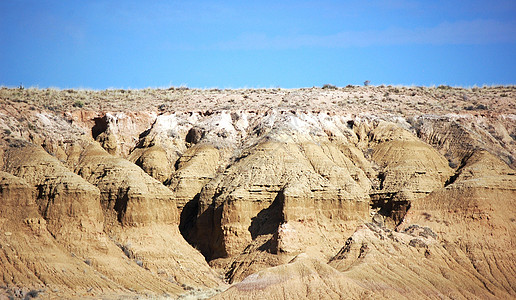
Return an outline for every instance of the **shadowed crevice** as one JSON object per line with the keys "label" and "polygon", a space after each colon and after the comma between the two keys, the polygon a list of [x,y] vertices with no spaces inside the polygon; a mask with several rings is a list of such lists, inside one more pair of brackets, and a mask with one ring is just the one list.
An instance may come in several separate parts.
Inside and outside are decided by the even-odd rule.
{"label": "shadowed crevice", "polygon": [[91,131],[93,139],[96,139],[99,135],[107,130],[108,126],[106,118],[105,117],[97,117],[92,120],[96,123],[95,124],[92,128]]}
{"label": "shadowed crevice", "polygon": [[271,205],[267,208],[261,211],[251,220],[251,224],[248,229],[251,234],[252,239],[256,239],[259,235],[272,234],[276,233],[279,226],[283,222],[282,214],[284,199],[283,193],[281,192],[277,194],[277,195]]}

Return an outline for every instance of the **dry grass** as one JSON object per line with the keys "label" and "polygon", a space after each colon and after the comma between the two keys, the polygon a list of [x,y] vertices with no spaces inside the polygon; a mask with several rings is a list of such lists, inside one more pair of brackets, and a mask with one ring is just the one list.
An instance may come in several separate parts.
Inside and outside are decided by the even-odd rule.
{"label": "dry grass", "polygon": [[70,111],[82,109],[101,111],[155,111],[159,112],[182,111],[241,110],[258,110],[277,108],[281,110],[346,111],[350,113],[371,112],[399,115],[440,114],[444,113],[503,114],[516,114],[516,86],[490,86],[467,88],[461,88],[445,86],[431,87],[371,86],[348,86],[341,88],[259,89],[196,89],[180,88],[128,90],[112,89],[97,91],[93,90],[18,88],[0,88],[0,102],[23,102],[33,108],[55,111]]}

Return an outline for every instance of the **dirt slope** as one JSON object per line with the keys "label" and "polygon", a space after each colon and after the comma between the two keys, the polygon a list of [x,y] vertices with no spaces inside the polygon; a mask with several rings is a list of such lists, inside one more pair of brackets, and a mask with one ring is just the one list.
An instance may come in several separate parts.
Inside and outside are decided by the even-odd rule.
{"label": "dirt slope", "polygon": [[396,298],[507,299],[516,297],[516,210],[516,91],[514,87],[454,88],[388,87],[351,87],[331,89],[203,90],[176,89],[95,91],[19,89],[0,88],[0,296],[56,298],[181,297],[185,298],[254,299],[373,299]]}

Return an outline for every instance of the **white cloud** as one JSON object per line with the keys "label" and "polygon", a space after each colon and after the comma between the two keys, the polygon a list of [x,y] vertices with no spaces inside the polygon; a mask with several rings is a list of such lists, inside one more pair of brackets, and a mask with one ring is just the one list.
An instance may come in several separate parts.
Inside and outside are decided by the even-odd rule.
{"label": "white cloud", "polygon": [[393,27],[382,30],[356,31],[343,31],[336,34],[326,35],[269,36],[259,33],[253,33],[243,34],[234,40],[217,43],[208,47],[224,50],[241,49],[286,49],[306,47],[321,48],[335,48],[363,46],[406,45],[470,45],[479,44],[516,43],[516,22],[503,22],[491,20],[474,20],[472,21],[444,22],[434,27],[424,28],[405,28]]}

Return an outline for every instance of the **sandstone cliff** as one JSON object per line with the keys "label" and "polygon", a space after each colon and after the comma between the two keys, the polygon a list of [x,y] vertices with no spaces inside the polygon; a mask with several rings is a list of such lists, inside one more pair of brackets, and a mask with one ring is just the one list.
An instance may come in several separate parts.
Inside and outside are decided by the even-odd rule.
{"label": "sandstone cliff", "polygon": [[[162,236],[158,241],[168,241],[168,245],[161,245],[165,249],[175,244],[180,255],[174,255],[169,252],[166,259],[159,259],[163,252],[152,242],[145,241],[145,236],[153,233],[151,228],[133,233],[128,229],[117,232],[126,238],[115,236],[112,230],[108,230],[104,226],[110,223],[110,208],[103,206],[99,189],[70,171],[59,161],[37,146],[21,142],[7,149],[5,155],[6,159],[5,170],[22,177],[32,186],[35,192],[35,199],[26,198],[22,193],[18,201],[35,201],[37,211],[32,219],[23,218],[20,220],[52,237],[48,243],[61,249],[61,259],[76,259],[89,269],[105,279],[100,281],[111,282],[107,285],[92,282],[78,290],[86,295],[106,289],[119,293],[134,291],[160,294],[164,293],[177,294],[182,292],[181,284],[215,286],[217,282],[215,275],[210,276],[210,271],[200,254],[195,260],[195,250],[185,243],[175,242],[179,234],[177,226],[152,228]],[[73,288],[74,282],[63,279],[54,283],[55,289],[60,290],[59,282],[64,282],[65,287]],[[175,270],[186,254],[188,257],[187,262],[182,271]],[[80,268],[76,276],[84,276],[86,282],[90,275],[81,275],[87,273]],[[148,259],[157,251],[161,252],[156,258]],[[203,265],[207,274],[194,273],[202,270]],[[27,242],[32,243],[38,241],[32,241],[29,234]],[[171,204],[171,211],[175,211],[175,205]],[[38,276],[41,271],[32,270]],[[135,240],[135,245],[131,246],[131,240]],[[174,213],[171,222],[176,221]],[[144,250],[151,245],[151,251]],[[138,246],[145,243],[145,247]],[[17,236],[19,232],[13,232]],[[128,273],[134,276],[128,277]]]}
{"label": "sandstone cliff", "polygon": [[[499,98],[497,88],[467,89],[368,87],[350,87],[333,90],[310,89],[288,90],[190,90],[180,89],[114,92],[0,89],[0,256],[0,296],[85,297],[210,297],[222,299],[261,298],[273,299],[334,298],[370,299],[387,298],[516,298],[515,210],[516,188],[516,112],[514,87],[499,87],[507,97]],[[74,107],[68,102],[79,96],[86,102],[83,108]]]}

